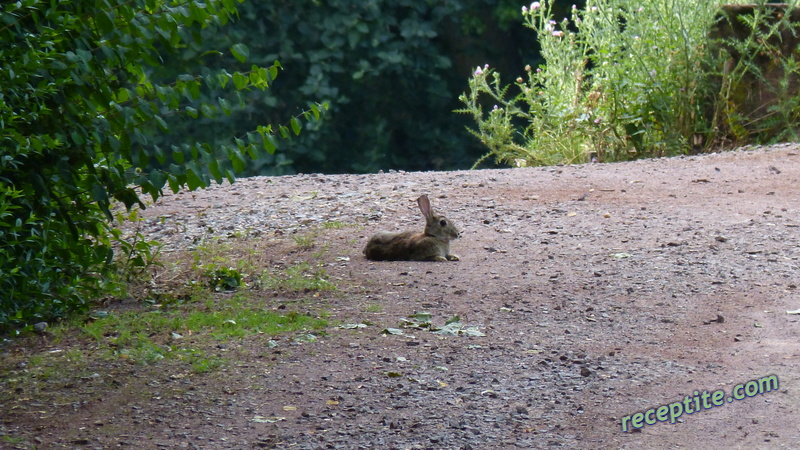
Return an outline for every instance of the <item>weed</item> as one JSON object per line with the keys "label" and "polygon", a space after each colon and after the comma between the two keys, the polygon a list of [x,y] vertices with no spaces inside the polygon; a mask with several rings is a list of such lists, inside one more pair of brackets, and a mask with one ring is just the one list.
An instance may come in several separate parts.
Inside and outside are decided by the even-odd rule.
{"label": "weed", "polygon": [[211,289],[217,292],[224,291],[228,291],[237,289],[243,285],[243,275],[235,269],[230,267],[217,267],[213,265],[207,267],[203,275],[209,279],[209,285]]}
{"label": "weed", "polygon": [[378,313],[383,311],[383,306],[379,304],[369,304],[364,306],[363,311],[365,312],[374,313]]}
{"label": "weed", "polygon": [[[782,51],[783,36],[797,36],[797,27],[787,14],[771,10],[770,4],[748,5],[752,12],[731,14],[720,3],[701,0],[675,0],[668,2],[643,2],[631,0],[591,0],[583,10],[573,7],[571,18],[557,23],[552,15],[553,0],[546,0],[522,9],[524,24],[536,32],[544,63],[538,67],[526,66],[514,85],[503,84],[498,73],[487,65],[477,68],[469,82],[469,91],[459,97],[465,107],[456,112],[471,114],[478,128],[470,131],[490,149],[486,157],[517,166],[529,166],[587,162],[591,159],[606,161],[681,154],[722,142],[745,143],[756,136],[758,142],[795,137],[795,125],[799,119],[796,80],[800,73],[795,52]],[[720,11],[725,11],[733,27],[744,26],[746,35],[715,40],[708,37],[721,22]],[[762,102],[765,97],[775,99],[770,105],[756,104],[747,101]],[[772,58],[766,66],[757,61]]]}
{"label": "weed", "polygon": [[317,235],[316,233],[307,233],[309,234],[297,235],[292,238],[299,247],[306,250],[314,247],[316,241]]}

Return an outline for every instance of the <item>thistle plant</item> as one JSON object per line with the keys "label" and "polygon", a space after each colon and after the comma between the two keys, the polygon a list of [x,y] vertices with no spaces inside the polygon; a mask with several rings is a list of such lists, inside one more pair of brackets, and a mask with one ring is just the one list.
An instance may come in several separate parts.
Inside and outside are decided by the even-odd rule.
{"label": "thistle plant", "polygon": [[466,107],[457,112],[472,114],[478,127],[471,132],[490,148],[486,157],[494,157],[501,162],[524,166],[585,162],[594,157],[604,161],[676,154],[687,151],[693,134],[705,128],[704,100],[708,88],[703,74],[709,60],[708,34],[718,11],[718,3],[705,0],[636,1],[628,0],[588,0],[584,9],[572,8],[571,17],[557,21],[552,14],[553,0],[533,3],[521,9],[525,25],[536,32],[544,63],[536,68],[526,66],[513,85],[504,85],[498,72],[487,66],[479,67],[470,79],[468,92],[459,97]]}

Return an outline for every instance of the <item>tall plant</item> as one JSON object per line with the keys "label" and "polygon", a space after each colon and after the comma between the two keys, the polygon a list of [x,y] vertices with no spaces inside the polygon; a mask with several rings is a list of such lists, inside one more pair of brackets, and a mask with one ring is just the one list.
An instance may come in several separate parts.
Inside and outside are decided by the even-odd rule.
{"label": "tall plant", "polygon": [[[167,184],[174,192],[183,187],[194,189],[235,177],[235,171],[243,169],[247,159],[275,150],[275,141],[301,132],[301,120],[317,118],[325,105],[313,105],[311,109],[272,125],[262,125],[223,144],[221,153],[205,142],[155,147],[151,136],[170,131],[165,118],[179,116],[187,119],[232,113],[231,100],[223,95],[206,104],[198,101],[203,90],[251,91],[268,89],[281,67],[278,62],[231,73],[223,68],[205,69],[201,74],[185,73],[166,83],[152,82],[150,75],[173,51],[201,38],[199,30],[211,25],[224,25],[235,18],[237,0],[208,0],[202,3],[160,0],[104,0],[72,2],[21,0],[0,6],[0,254],[0,327],[21,326],[86,307],[94,295],[102,291],[113,268],[113,246],[109,226],[114,205],[143,206],[143,197],[159,198]],[[237,42],[226,50],[243,63],[249,56],[248,46]],[[162,162],[172,161],[165,169],[145,171],[150,155]]]}
{"label": "tall plant", "polygon": [[689,147],[689,139],[696,130],[703,127],[704,66],[707,62],[708,34],[718,8],[717,2],[698,0],[641,1],[625,0],[588,0],[583,10],[573,7],[571,17],[557,22],[552,14],[553,0],[532,3],[522,8],[525,24],[536,32],[544,64],[536,68],[529,66],[513,87],[502,83],[499,74],[490,67],[478,67],[469,82],[469,91],[459,98],[466,106],[458,112],[471,114],[478,127],[473,132],[491,151],[485,156],[516,165],[538,165],[587,161],[592,154],[603,161],[681,153]]}

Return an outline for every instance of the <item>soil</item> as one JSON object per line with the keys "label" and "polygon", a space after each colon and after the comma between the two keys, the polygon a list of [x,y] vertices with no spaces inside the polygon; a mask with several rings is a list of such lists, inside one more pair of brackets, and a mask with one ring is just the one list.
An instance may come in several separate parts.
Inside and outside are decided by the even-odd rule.
{"label": "soil", "polygon": [[[237,356],[229,366],[202,375],[166,366],[155,373],[144,368],[97,368],[99,381],[80,379],[62,388],[82,391],[85,400],[64,405],[44,393],[20,392],[16,401],[0,404],[0,434],[15,438],[19,448],[384,448],[388,449],[585,448],[800,448],[800,319],[797,287],[800,262],[800,146],[783,145],[690,157],[542,168],[362,175],[307,175],[251,178],[197,192],[169,195],[144,211],[143,233],[166,244],[175,255],[215,235],[247,240],[278,264],[319,257],[339,290],[312,294],[305,308],[324,310],[333,325],[311,343],[282,336],[268,346],[269,336],[241,339],[219,349]],[[414,200],[426,192],[435,208],[459,226],[462,237],[451,244],[460,262],[371,262],[360,253],[369,236],[379,230],[421,229],[424,225]],[[51,344],[24,350],[12,341],[1,348],[4,364],[53,349]],[[653,418],[662,405],[700,410],[664,422]],[[263,292],[264,308],[281,308],[288,301],[278,292]],[[458,334],[435,333],[456,315],[463,326]],[[722,404],[702,403],[702,394],[723,390]],[[753,396],[728,402],[740,384]],[[655,424],[643,424],[634,414],[650,411]],[[433,326],[412,326],[425,320],[416,313],[429,312]],[[301,235],[315,238],[312,248],[299,245]],[[774,374],[779,387],[766,382],[748,384]]]}

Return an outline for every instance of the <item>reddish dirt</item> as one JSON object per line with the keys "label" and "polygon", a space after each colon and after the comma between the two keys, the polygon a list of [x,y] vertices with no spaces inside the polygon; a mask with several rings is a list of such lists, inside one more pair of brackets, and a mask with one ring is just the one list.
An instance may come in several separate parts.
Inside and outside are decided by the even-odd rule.
{"label": "reddish dirt", "polygon": [[[211,374],[178,376],[166,370],[159,379],[140,380],[135,369],[117,369],[117,386],[89,390],[86,402],[66,407],[44,403],[40,407],[56,414],[30,413],[27,403],[1,405],[4,433],[37,447],[226,448],[608,448],[797,448],[800,438],[800,316],[786,313],[800,308],[797,291],[800,245],[800,147],[788,145],[709,155],[619,163],[508,170],[255,178],[190,194],[170,196],[147,210],[149,232],[180,247],[202,233],[222,233],[250,218],[258,224],[248,239],[275,261],[301,261],[320,249],[300,249],[291,238],[329,220],[355,225],[319,231],[318,239],[328,245],[321,259],[340,291],[312,298],[338,324],[367,324],[359,329],[331,328],[314,343],[294,344],[283,338],[275,349],[265,345],[269,337],[245,339],[221,350],[236,354],[235,363]],[[456,222],[463,235],[451,245],[461,262],[373,262],[365,260],[360,249],[374,231],[421,228],[423,223],[413,201],[423,192],[430,195],[434,208]],[[622,418],[715,390],[724,390],[724,404],[623,433]],[[428,312],[439,327],[454,315],[486,336],[445,336],[426,330],[404,328],[401,336],[381,333],[420,310]],[[779,389],[728,403],[735,386],[773,375],[779,380]],[[286,302],[279,294],[265,292],[263,302],[269,309]],[[180,232],[171,231],[170,221],[183,224]]]}

